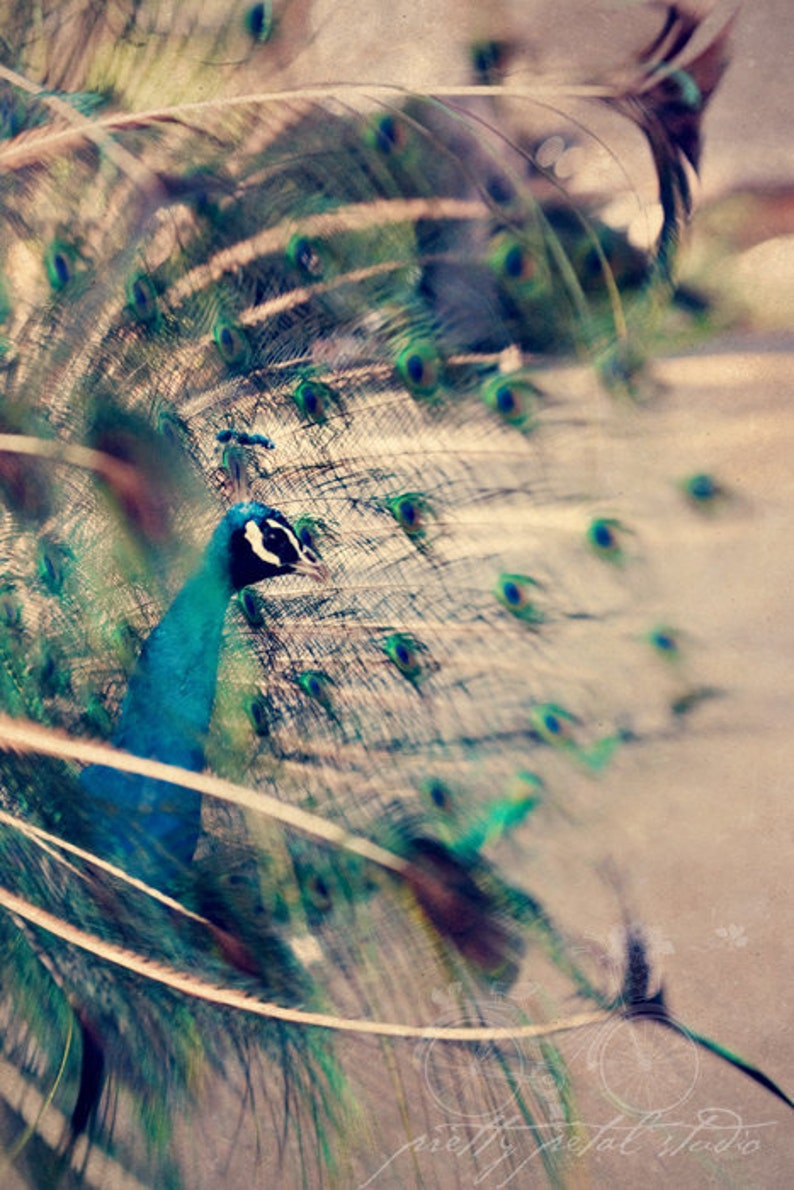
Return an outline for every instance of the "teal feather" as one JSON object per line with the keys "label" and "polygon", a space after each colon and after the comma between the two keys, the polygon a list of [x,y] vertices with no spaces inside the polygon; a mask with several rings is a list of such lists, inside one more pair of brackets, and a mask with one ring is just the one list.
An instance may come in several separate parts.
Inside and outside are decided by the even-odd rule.
{"label": "teal feather", "polygon": [[[549,1021],[583,1012],[597,1022],[653,1018],[662,1035],[675,1029],[638,931],[628,928],[618,993],[533,894],[533,863],[556,816],[575,819],[578,796],[596,800],[624,759],[687,729],[711,692],[668,613],[644,519],[652,496],[609,472],[609,450],[627,445],[653,389],[645,362],[682,314],[670,267],[700,146],[700,120],[725,58],[724,38],[680,69],[697,24],[677,8],[619,85],[592,87],[592,97],[644,129],[659,177],[664,228],[655,253],[641,251],[608,224],[600,197],[570,199],[541,151],[550,121],[542,106],[503,87],[521,47],[505,36],[471,37],[470,67],[486,92],[443,99],[372,87],[311,88],[308,4],[239,5],[219,18],[200,7],[75,4],[3,7],[0,269],[0,492],[0,691],[3,740],[0,853],[6,1063],[20,1081],[6,1091],[16,1167],[32,1186],[69,1185],[85,1144],[86,1181],[113,1183],[120,1170],[152,1186],[207,1184],[207,1154],[245,1118],[245,1178],[289,1185],[462,1183],[489,1177],[493,1158],[474,1149],[480,1124],[513,1113],[537,1146],[536,1168],[554,1185],[577,1170],[540,1141],[556,1124],[577,1130],[579,1082]],[[272,582],[244,528],[274,518],[273,501],[295,553]],[[451,1129],[473,1152],[464,1165],[425,1163],[417,1138]],[[724,489],[704,473],[679,482],[681,506],[718,511]],[[777,1083],[720,1045],[692,1032],[695,1042],[790,1105]],[[432,1025],[504,1025],[507,1032],[478,1042],[422,1035]],[[52,1098],[25,1132],[25,1097],[34,1085]],[[87,750],[96,737],[136,759],[124,773],[113,753]],[[149,760],[181,768],[173,781],[141,771]],[[310,586],[294,561],[300,554],[327,582]],[[506,1152],[503,1180],[521,1176],[522,1155]],[[56,731],[22,742],[25,721]],[[525,975],[533,990],[510,1001]]]}
{"label": "teal feather", "polygon": [[[323,565],[311,550],[302,545],[283,517],[263,505],[250,502],[233,505],[214,533],[197,571],[191,576],[143,646],[120,709],[119,722],[111,738],[115,746],[139,756],[170,763],[197,773],[205,767],[204,743],[212,716],[225,615],[233,592],[259,579],[302,570],[321,578]],[[179,875],[192,861],[201,826],[201,798],[197,793],[93,765],[82,772],[80,782],[91,798],[92,844],[99,854],[117,860],[126,871],[167,892],[179,886]],[[256,555],[257,540],[267,559]],[[249,542],[248,532],[253,526],[257,537]]]}

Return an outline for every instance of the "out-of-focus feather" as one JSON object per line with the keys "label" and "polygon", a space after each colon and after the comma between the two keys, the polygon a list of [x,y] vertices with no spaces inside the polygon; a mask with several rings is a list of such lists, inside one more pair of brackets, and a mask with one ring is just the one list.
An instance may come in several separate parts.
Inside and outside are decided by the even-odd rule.
{"label": "out-of-focus feather", "polygon": [[691,190],[686,165],[698,170],[702,148],[702,115],[726,68],[732,22],[727,23],[720,34],[694,58],[681,65],[680,58],[699,28],[699,20],[678,6],[670,5],[663,30],[639,56],[647,65],[647,72],[640,86],[606,102],[615,105],[635,122],[648,140],[656,167],[663,218],[658,247],[659,264],[667,272],[681,225],[691,211]]}

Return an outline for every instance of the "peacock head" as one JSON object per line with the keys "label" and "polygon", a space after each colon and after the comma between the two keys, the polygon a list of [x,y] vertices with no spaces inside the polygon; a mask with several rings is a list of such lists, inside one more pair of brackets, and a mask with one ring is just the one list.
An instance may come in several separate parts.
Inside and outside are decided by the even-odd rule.
{"label": "peacock head", "polygon": [[328,576],[327,568],[315,551],[302,542],[295,530],[280,512],[258,502],[250,501],[234,505],[225,516],[221,529],[228,550],[229,574],[234,591],[280,574],[296,573],[308,575],[318,581],[325,581]]}

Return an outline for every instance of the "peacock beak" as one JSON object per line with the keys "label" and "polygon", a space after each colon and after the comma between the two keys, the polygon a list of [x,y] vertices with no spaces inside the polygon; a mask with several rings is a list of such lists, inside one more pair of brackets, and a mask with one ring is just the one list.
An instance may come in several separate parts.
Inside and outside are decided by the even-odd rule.
{"label": "peacock beak", "polygon": [[295,573],[307,575],[319,583],[328,581],[330,574],[328,567],[312,550],[305,549],[291,567]]}

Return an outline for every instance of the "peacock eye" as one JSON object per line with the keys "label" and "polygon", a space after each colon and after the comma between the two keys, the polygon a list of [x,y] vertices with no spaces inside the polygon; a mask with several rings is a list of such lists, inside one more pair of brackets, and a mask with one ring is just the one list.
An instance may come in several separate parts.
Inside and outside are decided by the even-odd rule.
{"label": "peacock eye", "polygon": [[697,501],[709,501],[714,497],[716,490],[716,485],[712,477],[706,474],[697,474],[689,479],[687,486],[688,493]]}
{"label": "peacock eye", "polygon": [[495,394],[495,405],[498,411],[503,415],[508,417],[514,413],[518,405],[518,398],[514,389],[510,385],[504,384],[498,387]]}
{"label": "peacock eye", "polygon": [[298,409],[302,416],[315,424],[323,424],[327,418],[329,404],[334,401],[335,395],[329,386],[318,381],[306,380],[300,383],[293,394],[293,398]]}
{"label": "peacock eye", "polygon": [[486,382],[481,393],[483,403],[506,422],[520,429],[532,429],[535,419],[536,401],[539,391],[523,370],[512,374],[493,377]]}
{"label": "peacock eye", "polygon": [[402,525],[407,529],[412,530],[416,525],[419,518],[419,510],[416,503],[407,497],[399,501],[396,509],[397,515]]}
{"label": "peacock eye", "polygon": [[233,370],[239,370],[245,367],[249,361],[250,348],[247,337],[241,329],[224,319],[219,319],[213,328],[213,337],[217,351],[226,365]]}
{"label": "peacock eye", "polygon": [[306,548],[312,550],[317,550],[318,523],[312,517],[300,517],[295,521],[294,526],[295,532],[301,545]]}
{"label": "peacock eye", "polygon": [[505,43],[495,40],[489,40],[472,44],[470,51],[470,59],[474,75],[477,82],[483,85],[492,85],[498,82],[504,69],[506,48]]}
{"label": "peacock eye", "polygon": [[384,156],[392,156],[398,154],[405,148],[408,139],[406,125],[389,112],[376,117],[370,126],[367,138],[374,148]]}
{"label": "peacock eye", "polygon": [[317,703],[330,713],[333,709],[332,704],[331,691],[333,680],[320,670],[310,670],[299,674],[297,678],[298,685],[311,700]]}
{"label": "peacock eye", "polygon": [[321,241],[310,239],[301,235],[296,235],[290,241],[287,248],[287,256],[291,263],[295,267],[307,277],[313,280],[321,280],[326,270],[326,254]]}
{"label": "peacock eye", "polygon": [[139,322],[145,325],[153,325],[158,319],[159,314],[155,290],[149,278],[143,274],[139,274],[132,279],[128,286],[127,291],[128,306],[134,318]]}
{"label": "peacock eye", "polygon": [[573,738],[573,726],[576,722],[575,716],[560,706],[553,704],[540,704],[531,708],[529,713],[530,723],[537,736],[544,742],[559,746],[572,742]]}
{"label": "peacock eye", "polygon": [[586,536],[588,543],[596,555],[608,561],[621,562],[624,558],[623,540],[624,528],[619,521],[609,518],[595,518],[588,527]]}
{"label": "peacock eye", "polygon": [[536,606],[535,597],[539,584],[530,576],[522,574],[501,574],[494,590],[494,594],[498,601],[515,617],[529,623],[536,623],[542,621],[543,616]]}
{"label": "peacock eye", "polygon": [[74,267],[75,251],[73,247],[58,239],[50,245],[45,258],[45,266],[49,283],[54,292],[58,292],[66,288],[74,275]]}
{"label": "peacock eye", "polygon": [[170,447],[180,449],[184,444],[184,426],[180,419],[168,409],[160,409],[156,415],[156,425],[159,433]]}
{"label": "peacock eye", "polygon": [[656,652],[669,659],[675,659],[680,653],[680,643],[678,633],[673,629],[666,627],[659,627],[650,632],[647,639]]}
{"label": "peacock eye", "polygon": [[412,649],[405,642],[401,641],[395,645],[394,652],[394,657],[397,663],[404,669],[413,664],[414,655]]}
{"label": "peacock eye", "polygon": [[695,507],[708,508],[714,505],[724,493],[724,489],[712,475],[703,472],[694,474],[684,481],[682,485],[685,496]]}
{"label": "peacock eye", "polygon": [[503,257],[503,267],[505,275],[513,279],[517,279],[525,277],[530,267],[530,263],[524,250],[518,245],[512,245]]}
{"label": "peacock eye", "polygon": [[270,730],[270,721],[266,698],[261,694],[256,694],[249,702],[247,710],[250,722],[256,735],[260,737],[268,737]]}
{"label": "peacock eye", "polygon": [[59,288],[66,286],[71,278],[71,266],[69,261],[63,252],[55,252],[51,259],[51,277],[53,282],[53,286]]}
{"label": "peacock eye", "polygon": [[268,41],[273,31],[274,23],[271,3],[257,3],[250,8],[245,15],[244,22],[246,30],[254,41],[261,44]]}
{"label": "peacock eye", "polygon": [[436,808],[447,811],[451,808],[452,800],[449,788],[440,779],[432,778],[423,785],[423,792]]}
{"label": "peacock eye", "polygon": [[323,912],[332,908],[333,902],[332,891],[326,879],[321,875],[313,874],[306,881],[303,887],[305,895],[312,908]]}
{"label": "peacock eye", "polygon": [[264,623],[264,616],[262,603],[258,595],[254,591],[249,588],[243,588],[238,595],[238,603],[248,623],[255,628],[260,628]]}
{"label": "peacock eye", "polygon": [[409,537],[419,538],[424,535],[426,527],[425,515],[429,510],[429,506],[424,498],[419,493],[405,493],[387,500],[387,505],[389,510],[399,526]]}
{"label": "peacock eye", "polygon": [[490,266],[497,276],[511,286],[518,286],[521,292],[534,290],[539,284],[543,276],[543,272],[540,267],[537,255],[511,233],[503,233],[494,237],[488,257]]}
{"label": "peacock eye", "polygon": [[422,646],[412,637],[404,633],[394,633],[387,638],[384,643],[384,651],[389,659],[406,679],[414,684],[418,683],[425,674],[425,669]]}
{"label": "peacock eye", "polygon": [[432,343],[425,340],[419,340],[406,347],[399,355],[397,361],[397,370],[401,380],[412,395],[423,396],[432,396],[439,387],[441,375],[441,359]]}

